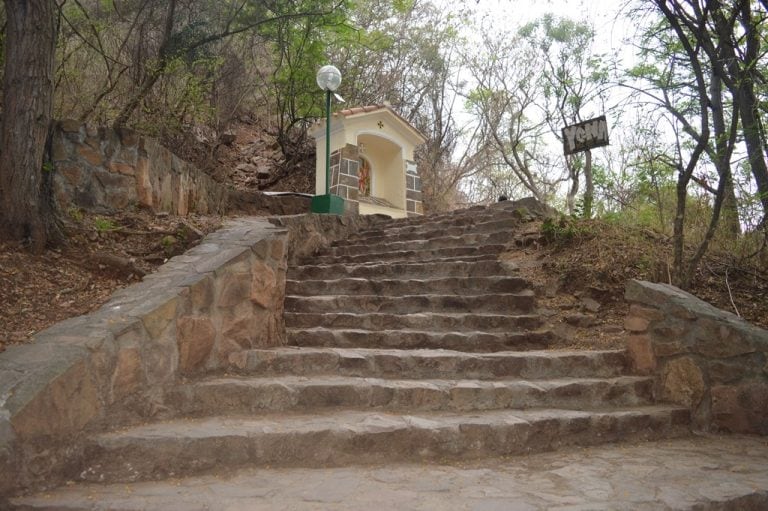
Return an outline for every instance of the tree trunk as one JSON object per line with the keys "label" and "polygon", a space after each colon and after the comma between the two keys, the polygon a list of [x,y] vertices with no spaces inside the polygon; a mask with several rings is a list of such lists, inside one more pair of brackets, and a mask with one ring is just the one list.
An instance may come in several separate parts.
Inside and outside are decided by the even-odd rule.
{"label": "tree trunk", "polygon": [[725,233],[729,239],[736,240],[741,233],[737,199],[736,197],[730,163],[733,146],[731,142],[735,137],[735,132],[739,111],[734,109],[730,132],[726,126],[723,98],[722,80],[714,71],[711,75],[710,93],[712,114],[712,121],[715,138],[714,156],[713,160],[722,181],[722,218],[725,229]]}
{"label": "tree trunk", "polygon": [[34,252],[41,253],[49,242],[56,241],[59,235],[56,221],[52,190],[52,169],[42,164],[51,125],[54,81],[54,62],[57,31],[55,3],[51,0],[4,0],[7,18],[6,33],[6,50],[4,67],[2,124],[0,134],[0,239],[28,242]]}
{"label": "tree trunk", "polygon": [[579,172],[572,160],[566,158],[566,164],[569,172],[569,176],[571,181],[571,185],[567,193],[566,200],[566,206],[568,214],[572,216],[575,214],[576,197],[579,190]]}
{"label": "tree trunk", "polygon": [[763,209],[764,219],[768,217],[768,167],[762,149],[763,145],[760,134],[755,108],[757,104],[752,82],[746,81],[741,85],[742,93],[737,98],[739,111],[741,116],[744,140],[747,150],[747,154],[751,169],[756,182],[760,201]]}
{"label": "tree trunk", "polygon": [[592,171],[592,156],[590,150],[585,150],[585,165],[584,169],[585,183],[585,189],[583,203],[583,218],[588,219],[592,218],[592,209],[594,198],[594,185]]}
{"label": "tree trunk", "polygon": [[[732,23],[736,18],[725,14],[723,2],[714,2],[712,13],[720,40],[717,49],[720,53],[710,56],[715,70],[721,77],[733,96],[734,110],[738,110],[741,117],[742,132],[749,162],[758,190],[758,195],[763,211],[763,223],[768,219],[768,165],[763,151],[767,144],[764,131],[760,121],[758,106],[759,102],[755,90],[755,81],[762,79],[757,71],[761,50],[760,21],[754,17],[750,0],[741,0],[730,5],[726,3],[729,9],[733,9],[744,33],[742,37]],[[709,43],[709,53],[715,45]],[[743,45],[739,46],[743,36]]]}
{"label": "tree trunk", "polygon": [[746,46],[743,57],[744,61],[741,67],[743,74],[739,78],[738,83],[741,90],[738,97],[745,143],[747,147],[748,156],[753,175],[756,181],[760,200],[763,207],[763,225],[768,225],[768,166],[762,149],[767,145],[766,136],[760,121],[760,115],[758,109],[759,101],[755,92],[755,83],[762,79],[758,71],[760,56],[762,52],[761,45],[760,27],[762,14],[755,16],[752,7],[752,3],[748,0],[741,0],[738,4],[740,22],[745,33]]}

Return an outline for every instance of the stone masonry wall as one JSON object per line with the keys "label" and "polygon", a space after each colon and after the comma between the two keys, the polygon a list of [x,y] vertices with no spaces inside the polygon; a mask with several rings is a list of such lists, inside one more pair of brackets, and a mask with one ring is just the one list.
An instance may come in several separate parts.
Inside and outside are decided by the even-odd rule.
{"label": "stone masonry wall", "polygon": [[272,217],[268,220],[276,226],[288,230],[288,242],[289,264],[293,265],[299,263],[301,259],[310,257],[318,252],[331,246],[332,241],[345,238],[359,230],[372,227],[381,222],[385,222],[389,218],[378,215],[355,215],[351,214],[342,216],[318,214],[298,215]]}
{"label": "stone masonry wall", "polygon": [[215,182],[207,175],[174,155],[154,139],[142,136],[129,129],[114,130],[107,128],[93,129],[76,121],[66,120],[57,123],[53,136],[52,155],[55,171],[56,197],[60,206],[65,209],[70,205],[92,209],[104,208],[108,210],[122,209],[132,205],[141,205],[158,212],[166,212],[183,216],[191,212],[205,214],[223,212],[226,206],[227,188]]}
{"label": "stone masonry wall", "polygon": [[181,256],[174,257],[158,271],[137,284],[116,292],[109,302],[93,313],[61,322],[35,335],[31,343],[11,347],[0,355],[0,495],[14,488],[30,486],[41,480],[51,482],[68,476],[57,472],[65,459],[77,458],[77,436],[107,424],[135,421],[162,412],[163,390],[184,375],[225,368],[232,356],[245,349],[281,345],[285,340],[282,311],[287,263],[287,233],[261,218],[232,221],[227,227],[206,237],[202,243]]}
{"label": "stone masonry wall", "polygon": [[656,376],[657,396],[663,400],[691,407],[695,426],[700,429],[768,435],[768,331],[756,327],[691,295],[672,286],[639,281],[629,281],[625,296],[631,307],[624,328],[631,332],[628,342],[628,349],[635,371]]}
{"label": "stone masonry wall", "polygon": [[166,393],[185,375],[222,371],[240,364],[244,350],[285,344],[283,305],[289,251],[292,258],[309,253],[378,220],[326,215],[301,215],[275,218],[243,218],[230,221],[224,229],[206,236],[198,246],[171,260],[141,282],[118,291],[96,312],[64,321],[36,334],[31,343],[11,347],[0,355],[0,508],[3,496],[22,489],[57,484],[78,475],[66,473],[64,466],[75,466],[83,456],[78,439],[94,431],[164,415]]}
{"label": "stone masonry wall", "polygon": [[357,213],[359,209],[358,197],[359,191],[359,179],[358,175],[359,165],[359,156],[358,147],[354,145],[348,144],[344,147],[331,153],[331,166],[330,171],[331,175],[330,188],[330,194],[342,197],[345,201],[345,208],[347,212],[353,213]]}

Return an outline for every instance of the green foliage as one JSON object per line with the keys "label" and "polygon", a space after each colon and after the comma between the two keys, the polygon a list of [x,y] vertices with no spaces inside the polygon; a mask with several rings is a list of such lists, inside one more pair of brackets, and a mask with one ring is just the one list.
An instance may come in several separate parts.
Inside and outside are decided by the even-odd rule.
{"label": "green foliage", "polygon": [[172,35],[165,49],[165,54],[174,59],[183,59],[187,65],[191,67],[195,63],[201,60],[213,58],[213,50],[210,44],[200,45],[199,41],[204,40],[212,34],[208,23],[204,21],[195,21],[183,27]]}
{"label": "green foliage", "polygon": [[172,235],[166,235],[161,239],[160,244],[163,250],[164,254],[168,257],[172,256],[176,251],[178,247],[180,240],[176,237]]}
{"label": "green foliage", "polygon": [[[284,18],[262,25],[257,32],[271,45],[273,58],[273,70],[268,84],[271,100],[276,103],[278,114],[278,138],[283,146],[284,153],[288,152],[287,139],[294,128],[305,120],[324,116],[324,96],[318,89],[315,79],[317,69],[328,61],[327,47],[335,41],[346,38],[350,31],[347,22],[350,3],[333,0],[303,0],[285,6],[285,10],[281,12]],[[314,16],[292,16],[302,12],[315,12],[322,13]]]}
{"label": "green foliage", "polygon": [[99,232],[106,232],[115,230],[117,227],[113,220],[107,218],[101,217],[95,217],[94,220],[94,228]]}
{"label": "green foliage", "polygon": [[411,12],[415,6],[416,0],[392,0],[392,6],[396,13],[402,13],[400,14]]}
{"label": "green foliage", "polygon": [[78,223],[82,223],[83,219],[84,219],[84,215],[81,209],[75,206],[70,206],[67,210],[68,216],[73,220]]}
{"label": "green foliage", "polygon": [[546,241],[552,244],[565,245],[588,236],[590,231],[586,224],[575,218],[563,215],[556,218],[546,218],[542,224],[541,231]]}

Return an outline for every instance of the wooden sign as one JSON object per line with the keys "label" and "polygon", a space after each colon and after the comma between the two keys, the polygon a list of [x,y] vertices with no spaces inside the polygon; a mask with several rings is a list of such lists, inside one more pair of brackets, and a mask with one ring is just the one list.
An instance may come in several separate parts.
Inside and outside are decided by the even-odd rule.
{"label": "wooden sign", "polygon": [[608,145],[609,141],[607,123],[605,116],[600,116],[562,129],[562,135],[565,155],[569,155],[594,148]]}

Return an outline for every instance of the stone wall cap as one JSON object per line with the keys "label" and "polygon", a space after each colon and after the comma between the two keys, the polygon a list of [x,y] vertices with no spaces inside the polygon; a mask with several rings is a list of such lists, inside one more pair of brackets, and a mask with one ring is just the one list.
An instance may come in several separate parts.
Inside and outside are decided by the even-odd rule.
{"label": "stone wall cap", "polygon": [[633,279],[627,282],[625,293],[625,299],[631,303],[638,303],[661,310],[672,311],[675,316],[682,317],[680,312],[685,312],[688,319],[705,319],[712,320],[744,333],[753,342],[768,346],[768,331],[753,325],[732,313],[718,308],[689,293],[669,284],[655,283]]}
{"label": "stone wall cap", "polygon": [[31,343],[11,347],[3,353],[3,364],[0,368],[16,373],[16,378],[11,378],[11,373],[6,373],[2,380],[3,384],[0,394],[0,410],[5,409],[13,416],[35,398],[46,387],[59,376],[64,374],[77,364],[87,359],[90,355],[85,348],[69,345],[59,345]]}
{"label": "stone wall cap", "polygon": [[725,311],[722,311],[695,296],[676,287],[668,284],[650,282],[633,279],[627,282],[625,293],[625,299],[630,302],[640,303],[646,305],[658,308],[662,303],[673,302],[679,305],[681,301],[688,302],[689,308],[695,308],[704,312],[716,312],[730,314]]}

